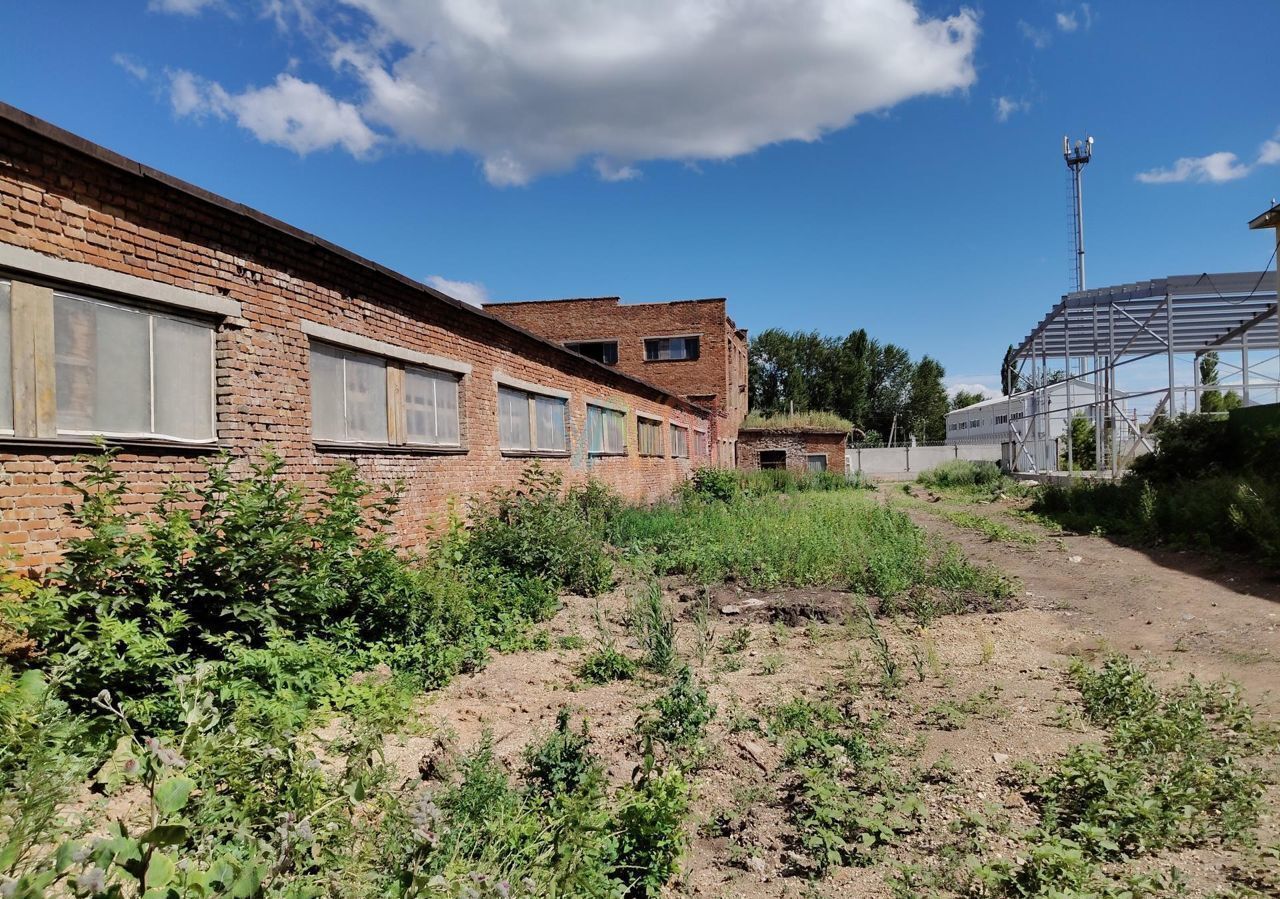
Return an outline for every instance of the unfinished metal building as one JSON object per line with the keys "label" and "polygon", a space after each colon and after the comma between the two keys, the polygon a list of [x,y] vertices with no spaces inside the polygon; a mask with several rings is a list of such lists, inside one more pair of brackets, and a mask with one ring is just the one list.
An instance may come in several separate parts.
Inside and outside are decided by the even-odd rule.
{"label": "unfinished metal building", "polygon": [[[1275,276],[1269,271],[1176,276],[1073,293],[1064,296],[1016,348],[1012,364],[1018,382],[1034,385],[1020,395],[1031,400],[1027,418],[1009,421],[1005,458],[1016,471],[1042,473],[1058,466],[1059,451],[1042,422],[1065,411],[1091,416],[1097,437],[1093,460],[1076,460],[1068,437],[1065,452],[1069,472],[1074,464],[1117,476],[1137,454],[1153,449],[1150,432],[1160,418],[1200,410],[1200,398],[1207,389],[1237,392],[1245,405],[1275,401],[1280,392],[1280,334]],[[1167,383],[1144,389],[1120,389],[1118,383],[1137,362],[1160,358],[1167,364]],[[1216,385],[1199,384],[1200,359],[1215,351],[1228,377]],[[1274,208],[1251,223],[1251,227],[1280,227],[1280,213]],[[1063,372],[1066,386],[1052,392],[1046,387],[1052,372]],[[1131,402],[1144,396],[1154,407],[1140,418]],[[1054,407],[1054,399],[1067,405]]]}

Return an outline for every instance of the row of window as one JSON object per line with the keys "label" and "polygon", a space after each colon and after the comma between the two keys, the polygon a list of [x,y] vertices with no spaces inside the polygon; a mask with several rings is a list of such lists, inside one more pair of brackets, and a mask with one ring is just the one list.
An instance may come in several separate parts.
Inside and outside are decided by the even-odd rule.
{"label": "row of window", "polygon": [[[56,433],[74,436],[86,435],[206,442],[216,439],[214,324],[57,292],[52,304],[53,371],[40,373],[49,363],[34,351],[41,313],[47,329],[49,313],[24,305],[16,316],[10,282],[0,281],[0,432],[14,434],[14,345],[27,347],[18,365],[25,383],[53,378]],[[313,437],[321,443],[461,448],[460,375],[312,339],[310,357]],[[570,451],[566,398],[502,385],[497,389],[500,450],[560,455]],[[627,453],[626,414],[619,410],[588,403],[586,427],[587,452],[596,456]],[[645,456],[665,456],[667,435],[671,458],[689,458],[688,428],[637,415],[638,452]],[[36,402],[23,395],[24,414],[27,406]]]}
{"label": "row of window", "polygon": [[[680,337],[650,338],[644,339],[644,360],[648,362],[669,361],[689,361],[698,359],[700,355],[700,336],[682,336]],[[564,343],[565,347],[604,364],[615,365],[618,361],[618,340],[601,340],[599,341],[569,341]]]}

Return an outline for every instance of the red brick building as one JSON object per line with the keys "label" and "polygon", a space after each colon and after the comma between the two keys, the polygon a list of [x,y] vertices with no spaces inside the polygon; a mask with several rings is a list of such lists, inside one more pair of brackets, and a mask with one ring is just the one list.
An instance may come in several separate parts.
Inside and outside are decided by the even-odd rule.
{"label": "red brick building", "polygon": [[417,543],[446,516],[451,500],[464,512],[467,498],[515,481],[534,457],[572,481],[596,476],[638,502],[663,496],[702,463],[711,422],[705,410],[665,387],[642,382],[620,367],[600,364],[287,224],[127,159],[0,103],[0,540],[27,567],[49,563],[72,528],[63,505],[74,495],[62,482],[80,475],[75,454],[93,450],[94,434],[115,444],[137,508],[150,507],[171,477],[199,478],[201,456],[226,450],[242,461],[271,448],[283,456],[289,475],[318,486],[327,470],[348,459],[371,481],[403,480],[406,490],[396,532],[405,544]]}
{"label": "red brick building", "polygon": [[489,312],[627,374],[640,378],[713,411],[711,438],[717,465],[734,466],[738,429],[747,412],[748,391],[747,331],[737,328],[727,314],[724,298],[653,303],[622,304],[617,297],[493,303],[485,307]]}
{"label": "red brick building", "polygon": [[842,475],[846,473],[846,452],[849,431],[843,429],[806,427],[789,428],[741,428],[738,439],[738,466],[743,470],[786,469],[798,474],[821,471],[828,471]]}

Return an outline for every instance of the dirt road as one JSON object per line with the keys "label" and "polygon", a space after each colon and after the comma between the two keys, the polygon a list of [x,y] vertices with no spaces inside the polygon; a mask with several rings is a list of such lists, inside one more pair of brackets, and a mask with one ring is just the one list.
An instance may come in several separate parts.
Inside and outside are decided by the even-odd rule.
{"label": "dirt road", "polygon": [[[1280,711],[1280,579],[1244,562],[1213,559],[1197,553],[1143,550],[1122,546],[1102,537],[1065,535],[1010,516],[1015,503],[957,504],[914,487],[915,498],[908,498],[897,484],[879,488],[886,500],[900,502],[918,525],[962,546],[972,560],[993,564],[1022,581],[1028,607],[1061,613],[1040,642],[1066,655],[1092,655],[1105,650],[1121,651],[1166,665],[1176,680],[1188,674],[1211,679],[1225,675],[1240,682],[1257,705],[1276,716]],[[992,540],[982,533],[953,524],[943,517],[947,509],[960,509],[1035,534],[1042,539],[1032,545]]]}

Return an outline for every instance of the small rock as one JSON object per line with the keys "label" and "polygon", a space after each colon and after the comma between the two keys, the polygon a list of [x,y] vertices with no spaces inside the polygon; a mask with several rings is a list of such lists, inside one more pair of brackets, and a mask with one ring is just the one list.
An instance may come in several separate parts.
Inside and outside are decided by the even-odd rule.
{"label": "small rock", "polygon": [[1005,753],[993,753],[992,758],[994,763],[1001,765],[1005,764],[1010,760],[1010,756]]}
{"label": "small rock", "polygon": [[746,865],[748,869],[762,879],[764,879],[767,870],[765,860],[756,856],[749,856],[746,860]]}
{"label": "small rock", "polygon": [[1083,561],[1082,556],[1076,555],[1071,556],[1067,558],[1070,563],[1079,563]]}
{"label": "small rock", "polygon": [[720,612],[724,615],[733,615],[740,614],[742,610],[738,605],[727,605],[720,608]]}

